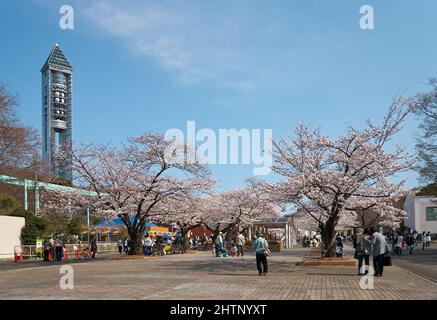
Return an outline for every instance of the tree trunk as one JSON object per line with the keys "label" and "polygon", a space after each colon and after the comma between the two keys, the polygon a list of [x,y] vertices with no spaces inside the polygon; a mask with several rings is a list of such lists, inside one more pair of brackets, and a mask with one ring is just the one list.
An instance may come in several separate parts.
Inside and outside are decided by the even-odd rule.
{"label": "tree trunk", "polygon": [[236,225],[235,223],[231,223],[226,227],[225,232],[226,233],[225,240],[226,243],[231,243],[234,239],[236,235],[235,234],[235,229]]}
{"label": "tree trunk", "polygon": [[131,241],[131,246],[129,251],[129,255],[142,255],[144,254],[143,249],[142,242],[144,230],[144,227],[140,228],[140,230],[134,225],[128,229],[129,236]]}
{"label": "tree trunk", "polygon": [[321,224],[319,225],[319,229],[321,236],[321,240],[325,251],[323,254],[324,257],[334,257],[336,252],[335,233],[335,229],[336,223],[334,218],[329,218],[326,222],[325,224]]}

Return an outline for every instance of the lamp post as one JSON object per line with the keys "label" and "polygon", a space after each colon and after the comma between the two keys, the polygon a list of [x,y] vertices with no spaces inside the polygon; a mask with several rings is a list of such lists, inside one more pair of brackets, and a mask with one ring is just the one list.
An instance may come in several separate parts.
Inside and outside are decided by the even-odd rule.
{"label": "lamp post", "polygon": [[24,179],[24,208],[27,212],[28,208],[28,184],[27,179]]}

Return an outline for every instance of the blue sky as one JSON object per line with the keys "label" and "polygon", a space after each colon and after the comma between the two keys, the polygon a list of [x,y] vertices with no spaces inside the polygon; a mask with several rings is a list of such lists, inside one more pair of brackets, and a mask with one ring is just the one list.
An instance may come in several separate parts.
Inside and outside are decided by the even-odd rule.
{"label": "blue sky", "polygon": [[[411,1],[364,1],[346,0],[200,1],[139,1],[135,0],[113,1],[30,1],[2,0],[0,4],[0,29],[1,39],[0,80],[8,84],[10,90],[20,95],[22,122],[41,129],[40,69],[55,43],[59,44],[74,68],[73,83],[73,137],[75,141],[90,140],[118,144],[128,137],[148,131],[163,132],[170,128],[185,129],[187,120],[195,120],[197,128],[273,129],[274,138],[289,135],[294,125],[301,122],[321,127],[323,132],[333,137],[342,133],[347,125],[361,125],[365,117],[380,120],[391,100],[401,91],[411,95],[426,90],[426,80],[437,73],[437,44],[435,37],[437,26],[437,2],[433,0]],[[240,187],[252,173],[252,166],[219,165],[211,167],[222,188]],[[75,10],[75,30],[62,30],[59,26],[59,7],[69,3]],[[373,5],[375,12],[375,30],[364,31],[359,28],[360,8],[364,4]],[[406,145],[412,152],[418,123],[412,117],[395,141]],[[407,173],[408,186],[417,185],[416,173]]]}

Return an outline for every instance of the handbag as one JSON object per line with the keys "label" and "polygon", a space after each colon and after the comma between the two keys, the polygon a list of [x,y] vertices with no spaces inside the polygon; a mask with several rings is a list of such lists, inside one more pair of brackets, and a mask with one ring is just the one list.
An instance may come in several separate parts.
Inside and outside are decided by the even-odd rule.
{"label": "handbag", "polygon": [[384,257],[383,255],[382,262],[383,266],[392,266],[392,264],[391,257],[389,255],[385,255]]}
{"label": "handbag", "polygon": [[271,252],[269,249],[265,249],[263,253],[266,257],[269,256],[270,256]]}

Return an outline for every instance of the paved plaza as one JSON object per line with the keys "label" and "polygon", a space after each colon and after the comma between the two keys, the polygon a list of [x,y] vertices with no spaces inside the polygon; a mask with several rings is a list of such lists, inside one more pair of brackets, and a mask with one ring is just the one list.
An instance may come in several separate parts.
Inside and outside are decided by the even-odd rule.
{"label": "paved plaza", "polygon": [[409,256],[407,250],[403,250],[403,255],[399,256],[393,255],[393,262],[398,266],[427,278],[437,283],[437,243],[433,242],[432,247],[428,247],[423,250],[421,245],[418,245],[413,252],[413,256]]}
{"label": "paved plaza", "polygon": [[329,266],[313,267],[294,265],[307,253],[308,249],[299,248],[273,254],[269,259],[269,275],[265,277],[258,276],[253,255],[249,254],[243,258],[232,257],[224,258],[216,258],[210,252],[139,259],[114,259],[110,258],[71,264],[74,269],[74,290],[61,290],[59,283],[61,277],[59,265],[28,264],[16,267],[9,264],[0,265],[0,299],[189,299],[229,299],[233,300],[248,299],[352,299],[389,300],[412,299],[437,299],[437,283],[396,266],[387,267],[383,278],[374,278],[374,290],[364,290],[360,288],[359,278],[354,267]]}

